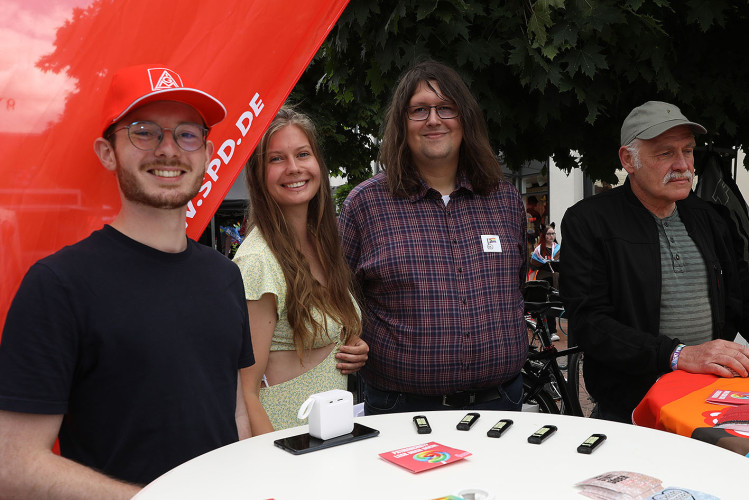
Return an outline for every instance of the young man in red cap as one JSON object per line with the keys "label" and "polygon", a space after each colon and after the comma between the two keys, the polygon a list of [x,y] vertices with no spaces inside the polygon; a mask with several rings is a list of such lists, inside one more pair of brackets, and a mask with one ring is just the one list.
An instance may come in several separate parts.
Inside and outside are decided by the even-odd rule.
{"label": "young man in red cap", "polygon": [[[220,254],[185,237],[186,204],[197,194],[214,148],[206,138],[210,128],[225,117],[226,110],[218,100],[186,83],[178,73],[158,65],[128,67],[115,75],[105,101],[101,135],[93,147],[103,166],[116,174],[123,206],[114,221],[81,241],[37,262],[28,272],[10,308],[0,347],[0,498],[130,498],[144,484],[189,459],[249,435],[249,424],[238,386],[238,370],[254,363],[241,275],[235,265]],[[50,453],[58,436],[62,457]]]}

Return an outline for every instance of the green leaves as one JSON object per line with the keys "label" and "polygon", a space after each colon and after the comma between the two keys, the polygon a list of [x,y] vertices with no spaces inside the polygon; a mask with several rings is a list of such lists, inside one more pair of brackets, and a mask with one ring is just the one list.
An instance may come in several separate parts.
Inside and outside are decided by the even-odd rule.
{"label": "green leaves", "polygon": [[689,0],[687,3],[689,7],[689,11],[687,15],[687,24],[697,23],[703,32],[707,32],[714,24],[722,27],[725,25],[726,1],[700,0]]}
{"label": "green leaves", "polygon": [[440,0],[435,0],[432,2],[424,1],[417,7],[416,18],[417,21],[422,21],[434,11],[438,4]]}
{"label": "green leaves", "polygon": [[[707,138],[719,144],[740,146],[749,140],[749,93],[745,89],[749,76],[749,57],[746,50],[749,27],[749,2],[723,0],[444,0],[352,0],[292,95],[303,100],[310,114],[326,123],[323,138],[329,167],[347,172],[350,182],[357,182],[371,175],[371,162],[376,158],[377,146],[371,140],[379,136],[385,109],[399,75],[417,58],[429,57],[452,65],[465,77],[485,113],[493,146],[502,151],[510,168],[518,169],[531,158],[544,161],[551,155],[562,169],[583,168],[589,176],[613,182],[619,165],[616,153],[620,123],[632,108],[652,98],[674,102],[690,117],[705,124],[712,133]],[[571,150],[579,152],[580,158],[568,155]]]}
{"label": "green leaves", "polygon": [[542,47],[546,44],[547,34],[547,29],[552,25],[552,21],[549,6],[549,2],[543,1],[536,1],[531,7],[531,14],[528,20],[527,25],[528,36],[529,40],[534,41],[536,46]]}
{"label": "green leaves", "polygon": [[564,58],[563,62],[567,65],[566,71],[572,78],[576,75],[578,71],[591,79],[595,76],[597,69],[607,69],[608,67],[605,56],[602,53],[602,47],[595,43],[590,43],[574,51],[570,51],[569,55]]}

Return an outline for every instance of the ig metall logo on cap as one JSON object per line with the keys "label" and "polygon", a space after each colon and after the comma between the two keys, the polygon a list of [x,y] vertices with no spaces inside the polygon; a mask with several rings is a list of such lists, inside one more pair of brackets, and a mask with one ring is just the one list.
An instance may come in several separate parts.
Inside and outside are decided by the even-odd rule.
{"label": "ig metall logo on cap", "polygon": [[148,73],[151,85],[152,91],[174,88],[181,88],[183,85],[180,77],[177,73],[165,68],[149,68]]}

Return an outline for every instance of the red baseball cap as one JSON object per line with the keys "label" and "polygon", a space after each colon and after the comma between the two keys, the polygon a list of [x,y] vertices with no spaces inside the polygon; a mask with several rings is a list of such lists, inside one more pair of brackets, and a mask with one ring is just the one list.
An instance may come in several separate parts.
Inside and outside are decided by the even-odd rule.
{"label": "red baseball cap", "polygon": [[114,74],[104,102],[102,121],[102,132],[118,121],[132,109],[154,101],[173,101],[183,103],[191,106],[200,114],[209,129],[224,119],[227,113],[225,108],[219,100],[207,93],[197,89],[188,81],[175,71],[159,64],[145,64],[121,69]]}

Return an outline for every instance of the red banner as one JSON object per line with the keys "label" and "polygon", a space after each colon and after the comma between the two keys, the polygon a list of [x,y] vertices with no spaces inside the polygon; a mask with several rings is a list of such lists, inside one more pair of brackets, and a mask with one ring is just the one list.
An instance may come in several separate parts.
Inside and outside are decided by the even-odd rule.
{"label": "red banner", "polygon": [[0,325],[4,323],[10,301],[27,269],[38,259],[79,240],[113,219],[121,205],[114,175],[101,166],[93,153],[92,142],[98,137],[102,100],[112,73],[123,66],[155,62],[173,68],[222,101],[228,110],[227,118],[213,129],[209,138],[217,146],[200,192],[188,207],[187,234],[196,239],[205,228],[268,125],[347,4],[347,0],[195,0],[169,1],[135,0],[0,0],[4,13],[0,25],[0,206]]}

